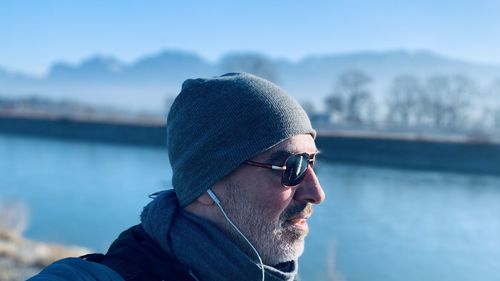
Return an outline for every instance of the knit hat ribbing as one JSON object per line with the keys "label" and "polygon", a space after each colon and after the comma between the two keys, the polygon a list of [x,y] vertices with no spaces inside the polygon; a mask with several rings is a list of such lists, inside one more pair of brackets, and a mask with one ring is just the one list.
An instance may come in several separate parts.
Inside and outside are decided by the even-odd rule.
{"label": "knit hat ribbing", "polygon": [[300,105],[280,88],[271,82],[247,73],[230,73],[218,77],[206,79],[188,79],[183,83],[181,92],[175,100],[169,112],[167,126],[167,146],[173,173],[172,183],[181,207],[186,206],[210,188],[219,180],[230,173],[246,160],[295,135],[308,133],[315,137],[315,132],[305,112]]}

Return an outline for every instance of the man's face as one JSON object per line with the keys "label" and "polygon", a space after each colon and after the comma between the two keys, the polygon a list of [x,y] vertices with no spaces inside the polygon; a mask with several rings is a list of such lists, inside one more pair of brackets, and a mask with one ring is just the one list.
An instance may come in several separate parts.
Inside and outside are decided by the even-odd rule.
{"label": "man's face", "polygon": [[[303,181],[295,187],[282,187],[281,182],[281,171],[272,170],[248,165],[243,165],[213,187],[214,191],[219,196],[222,205],[230,217],[257,249],[266,264],[272,265],[297,259],[303,253],[304,239],[308,232],[307,219],[312,215],[312,204],[320,204],[324,199],[325,195],[313,170],[310,166]],[[288,155],[306,152],[312,154],[318,153],[313,139],[310,135],[297,135],[286,140],[251,160],[258,162],[282,166]],[[242,241],[241,237],[237,237],[226,221],[218,220],[228,232],[233,234],[235,241]],[[239,243],[245,248],[244,242]]]}

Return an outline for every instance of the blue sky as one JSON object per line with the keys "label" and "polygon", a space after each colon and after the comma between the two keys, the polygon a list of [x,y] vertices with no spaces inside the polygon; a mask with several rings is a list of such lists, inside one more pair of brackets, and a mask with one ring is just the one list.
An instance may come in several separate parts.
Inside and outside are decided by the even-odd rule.
{"label": "blue sky", "polygon": [[0,2],[0,66],[12,70],[41,75],[46,72],[52,63],[59,61],[74,63],[93,55],[110,55],[129,62],[165,49],[177,49],[195,52],[208,60],[215,60],[227,51],[255,51],[265,53],[271,57],[297,60],[311,54],[342,53],[371,50],[376,51],[399,49],[417,50],[426,49],[454,58],[500,65],[500,1],[493,0],[455,1],[448,0],[434,1],[427,0],[413,1],[379,0],[375,1],[343,0],[318,1],[268,0],[237,1],[233,0],[163,1],[92,0],[82,1],[46,1],[6,0]]}

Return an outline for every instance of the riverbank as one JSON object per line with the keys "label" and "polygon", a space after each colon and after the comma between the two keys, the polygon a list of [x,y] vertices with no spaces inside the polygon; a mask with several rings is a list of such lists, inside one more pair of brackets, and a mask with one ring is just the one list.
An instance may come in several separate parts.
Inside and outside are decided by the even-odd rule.
{"label": "riverbank", "polygon": [[18,202],[6,202],[0,201],[0,281],[18,281],[25,280],[41,271],[45,267],[55,261],[70,256],[75,257],[83,255],[91,251],[82,247],[70,246],[65,246],[60,244],[35,241],[24,238],[22,234],[28,222],[28,211],[25,205]]}
{"label": "riverbank", "polygon": [[359,134],[336,132],[319,132],[316,143],[322,152],[322,158],[339,163],[355,164],[392,167],[417,170],[431,170],[435,171],[493,175],[500,176],[500,144],[494,143],[472,141],[461,138],[426,137],[407,135],[379,135],[367,133]]}
{"label": "riverbank", "polygon": [[53,244],[40,242],[26,239],[15,233],[4,230],[0,230],[0,281],[18,281],[25,280],[41,271],[43,268],[57,260],[67,257],[77,257],[89,253],[88,249],[72,246],[70,247],[57,244]]}
{"label": "riverbank", "polygon": [[30,136],[87,141],[92,142],[99,142],[123,144],[154,146],[164,146],[166,131],[162,122],[158,120],[153,120],[149,119],[145,120],[130,120],[117,118],[113,119],[108,118],[104,119],[97,118],[91,119],[87,118],[52,116],[48,116],[12,115],[0,114],[0,133]]}
{"label": "riverbank", "polygon": [[[500,144],[481,141],[471,141],[464,138],[434,137],[417,135],[365,132],[318,131],[317,144],[322,153],[323,159],[340,163],[370,165],[412,169],[495,175],[500,176]],[[160,121],[155,122],[136,120],[108,120],[99,119],[95,120],[72,118],[50,117],[8,116],[2,115],[0,119],[0,133],[74,140],[160,147],[165,147],[166,133],[165,125]]]}

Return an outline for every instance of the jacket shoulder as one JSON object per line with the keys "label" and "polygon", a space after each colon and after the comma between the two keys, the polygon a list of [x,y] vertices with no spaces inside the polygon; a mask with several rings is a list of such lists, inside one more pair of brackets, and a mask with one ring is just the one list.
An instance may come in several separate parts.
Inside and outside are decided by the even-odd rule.
{"label": "jacket shoulder", "polygon": [[30,281],[64,281],[68,280],[81,281],[125,281],[122,277],[109,268],[103,265],[78,258],[66,258],[55,262],[47,267],[38,274],[27,280]]}
{"label": "jacket shoulder", "polygon": [[114,241],[105,255],[101,254],[93,254],[82,257],[83,259],[104,265],[118,273],[125,281],[140,281],[145,280],[149,281],[160,280],[191,281],[196,279],[190,269],[183,265],[174,257],[169,255],[161,249],[161,246],[151,239],[143,229],[141,225],[136,225],[121,233],[119,237]]}

